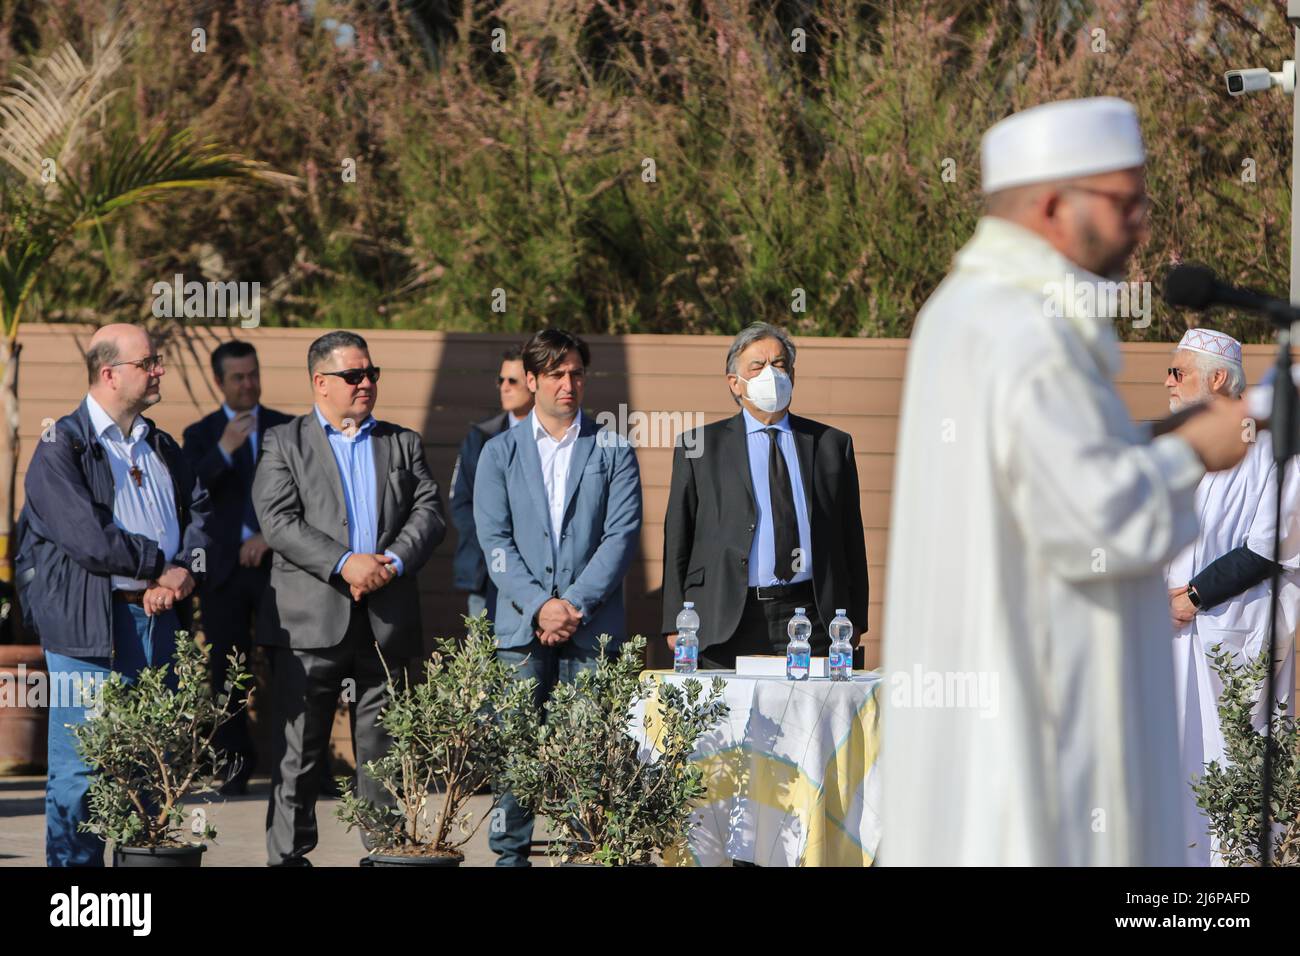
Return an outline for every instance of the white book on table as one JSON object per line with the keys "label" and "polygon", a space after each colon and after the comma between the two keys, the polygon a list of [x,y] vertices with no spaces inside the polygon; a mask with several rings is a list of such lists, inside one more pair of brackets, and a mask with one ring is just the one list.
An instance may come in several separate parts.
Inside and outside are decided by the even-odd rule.
{"label": "white book on table", "polygon": [[[753,656],[738,656],[736,660],[736,672],[738,676],[786,677],[786,660],[785,656],[763,655]],[[810,657],[810,678],[828,678],[828,657]]]}

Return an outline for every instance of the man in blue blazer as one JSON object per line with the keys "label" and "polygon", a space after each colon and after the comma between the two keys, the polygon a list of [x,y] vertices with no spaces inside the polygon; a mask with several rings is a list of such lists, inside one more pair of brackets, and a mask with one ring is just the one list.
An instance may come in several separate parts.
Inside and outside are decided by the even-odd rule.
{"label": "man in blue blazer", "polygon": [[[623,582],[637,545],[643,515],[638,463],[632,447],[621,437],[601,430],[581,409],[590,354],[585,341],[562,330],[546,329],[534,335],[523,349],[525,380],[536,401],[528,420],[488,441],[480,458],[473,491],[474,520],[491,579],[499,591],[495,619],[499,658],[513,666],[519,679],[537,678],[536,705],[540,709],[558,682],[572,682],[581,671],[595,668],[599,635],[610,634],[609,654],[616,653],[626,637]],[[501,866],[527,866],[534,819],[506,792],[501,800],[502,825],[493,825],[489,840]]]}

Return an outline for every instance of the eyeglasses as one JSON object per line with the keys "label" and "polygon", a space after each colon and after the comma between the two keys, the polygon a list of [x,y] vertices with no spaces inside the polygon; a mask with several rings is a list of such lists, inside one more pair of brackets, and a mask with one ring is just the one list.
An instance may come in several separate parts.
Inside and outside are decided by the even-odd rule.
{"label": "eyeglasses", "polygon": [[1167,373],[1173,376],[1177,383],[1181,383],[1185,374],[1184,370],[1171,367],[1167,369]]}
{"label": "eyeglasses", "polygon": [[513,377],[499,376],[497,378],[498,387],[508,382],[511,386],[519,385],[520,381],[519,379]]}
{"label": "eyeglasses", "polygon": [[372,366],[367,368],[356,368],[339,371],[321,372],[322,375],[339,377],[350,386],[358,386],[366,377],[373,383],[377,383],[380,377],[381,368]]}
{"label": "eyeglasses", "polygon": [[1124,194],[1077,185],[1069,185],[1063,189],[1088,193],[1104,197],[1110,201],[1117,209],[1125,220],[1145,217],[1152,204],[1150,198],[1145,192],[1136,194]]}
{"label": "eyeglasses", "polygon": [[151,373],[164,366],[164,357],[157,354],[152,354],[141,359],[133,361],[127,361],[112,363],[106,367],[133,366],[137,367],[147,374]]}

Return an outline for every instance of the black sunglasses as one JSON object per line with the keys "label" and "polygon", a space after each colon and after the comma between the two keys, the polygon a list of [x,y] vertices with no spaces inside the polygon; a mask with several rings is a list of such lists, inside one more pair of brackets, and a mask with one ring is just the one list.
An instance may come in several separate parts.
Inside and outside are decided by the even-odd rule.
{"label": "black sunglasses", "polygon": [[499,375],[497,379],[498,386],[499,386],[507,382],[513,386],[519,384],[519,379],[512,377],[501,376]]}
{"label": "black sunglasses", "polygon": [[1166,370],[1169,375],[1172,375],[1177,383],[1181,383],[1185,372],[1180,369],[1171,367]]}
{"label": "black sunglasses", "polygon": [[373,383],[377,383],[380,377],[381,368],[372,366],[367,368],[354,368],[341,371],[321,372],[320,374],[339,377],[350,386],[360,385],[363,379],[368,378]]}

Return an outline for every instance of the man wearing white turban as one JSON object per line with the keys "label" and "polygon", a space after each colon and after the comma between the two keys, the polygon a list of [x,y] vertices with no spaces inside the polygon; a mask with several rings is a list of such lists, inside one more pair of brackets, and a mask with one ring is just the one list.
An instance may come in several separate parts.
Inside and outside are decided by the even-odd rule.
{"label": "man wearing white turban", "polygon": [[[1208,818],[1198,807],[1189,781],[1203,776],[1205,764],[1226,761],[1226,747],[1216,705],[1223,686],[1210,661],[1216,647],[1230,653],[1238,666],[1254,661],[1268,645],[1277,472],[1269,432],[1259,431],[1245,458],[1235,468],[1206,475],[1197,486],[1194,506],[1200,529],[1197,537],[1165,570],[1175,634],[1173,641],[1176,709],[1178,721],[1187,864],[1201,866],[1222,862],[1212,851]],[[1165,381],[1172,411],[1243,394],[1245,382],[1240,343],[1226,334],[1207,329],[1189,329],[1174,352]],[[1292,650],[1300,599],[1300,530],[1295,515],[1300,477],[1294,461],[1285,469],[1283,509],[1284,525],[1280,539],[1279,642],[1276,687],[1293,714],[1294,658]],[[1255,713],[1256,730],[1263,731],[1265,724],[1262,703]]]}
{"label": "man wearing white turban", "polygon": [[[1243,456],[1240,402],[1225,400],[1145,434],[1134,425],[1113,384],[1119,355],[1103,277],[1119,275],[1145,231],[1144,153],[1136,112],[1124,101],[1106,98],[1053,103],[1010,116],[987,131],[981,146],[987,213],[918,317],[908,357],[893,490],[885,628],[881,862],[890,865],[1157,865],[1182,861],[1181,804],[1164,564],[1196,535],[1193,493],[1204,472],[1231,467]],[[997,689],[994,707],[963,692],[972,682]]]}

